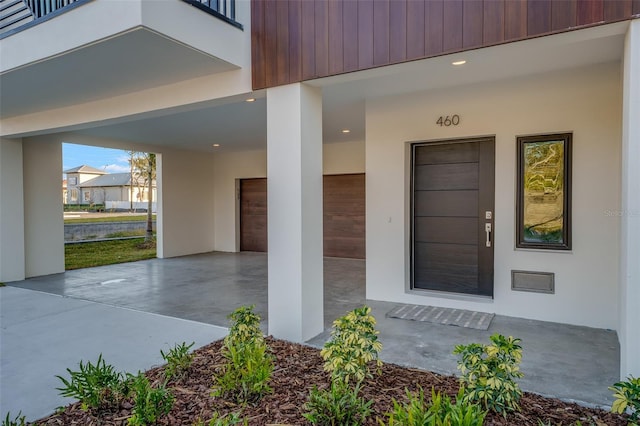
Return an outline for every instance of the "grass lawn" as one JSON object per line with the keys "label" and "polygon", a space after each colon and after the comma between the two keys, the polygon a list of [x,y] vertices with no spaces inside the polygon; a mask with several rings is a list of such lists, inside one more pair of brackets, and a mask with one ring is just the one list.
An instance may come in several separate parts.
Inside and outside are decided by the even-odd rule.
{"label": "grass lawn", "polygon": [[77,244],[69,244],[65,245],[65,269],[69,270],[113,264],[156,258],[156,248],[137,248],[143,241],[143,239],[132,239],[130,240],[123,240],[96,242]]}
{"label": "grass lawn", "polygon": [[[142,213],[144,214],[134,216],[130,216],[122,215],[124,216],[104,217],[106,216],[98,217],[93,217],[64,219],[64,224],[79,223],[84,223],[107,222],[139,222],[146,221],[147,217],[146,213]],[[156,215],[153,215],[153,220],[156,221]]]}

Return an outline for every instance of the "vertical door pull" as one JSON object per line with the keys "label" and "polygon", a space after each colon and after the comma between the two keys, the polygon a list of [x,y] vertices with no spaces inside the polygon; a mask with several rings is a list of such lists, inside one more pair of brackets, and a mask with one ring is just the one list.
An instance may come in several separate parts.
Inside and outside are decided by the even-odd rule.
{"label": "vertical door pull", "polygon": [[485,223],[486,239],[486,247],[491,247],[491,233],[492,227],[491,223]]}

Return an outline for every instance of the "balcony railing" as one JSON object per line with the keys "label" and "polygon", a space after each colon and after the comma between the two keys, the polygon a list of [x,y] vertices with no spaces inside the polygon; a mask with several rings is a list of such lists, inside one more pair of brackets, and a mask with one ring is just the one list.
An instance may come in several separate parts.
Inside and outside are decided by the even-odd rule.
{"label": "balcony railing", "polygon": [[236,4],[235,0],[183,0],[183,1],[192,5],[240,29],[243,29],[243,25],[236,21]]}
{"label": "balcony railing", "polygon": [[[75,7],[93,0],[0,0],[0,39],[49,19],[50,19]],[[242,25],[236,21],[236,0],[181,0],[192,5],[203,11],[208,13],[239,29],[243,29]]]}

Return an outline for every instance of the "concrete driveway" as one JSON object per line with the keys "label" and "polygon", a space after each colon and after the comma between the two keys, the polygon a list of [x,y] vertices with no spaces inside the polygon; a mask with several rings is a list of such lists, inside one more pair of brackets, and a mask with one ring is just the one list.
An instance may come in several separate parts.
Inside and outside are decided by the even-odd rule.
{"label": "concrete driveway", "polygon": [[[224,332],[219,328],[228,325],[226,316],[239,306],[254,304],[263,321],[263,328],[267,332],[267,255],[260,253],[209,253],[170,259],[159,259],[73,271],[11,283],[15,288],[3,288],[0,296],[21,291],[22,296],[10,301],[2,300],[2,413],[5,409],[5,399],[18,401],[10,410],[20,409],[19,402],[27,400],[6,396],[14,391],[7,381],[16,378],[8,375],[16,363],[23,365],[19,371],[27,371],[30,365],[40,368],[38,375],[59,374],[82,359],[95,359],[101,350],[110,362],[120,362],[123,369],[136,370],[160,363],[159,350],[162,346],[184,341],[196,341],[199,345],[214,340]],[[381,356],[384,361],[450,374],[456,374],[456,359],[451,352],[456,344],[488,341],[488,336],[496,332],[521,338],[524,349],[521,386],[525,390],[593,405],[610,406],[613,397],[607,387],[619,379],[619,347],[616,333],[612,331],[500,316],[495,316],[488,331],[390,318],[385,316],[396,304],[365,299],[365,261],[359,260],[326,258],[324,274],[325,281],[324,302],[326,331],[308,343],[319,346],[328,338],[331,322],[349,310],[366,303],[372,306],[384,348]],[[56,367],[48,367],[50,358],[63,360]],[[56,380],[51,380],[38,386],[56,387]],[[23,359],[28,353],[37,358],[30,361]],[[139,345],[146,338],[155,340]],[[50,316],[47,309],[54,309]]]}

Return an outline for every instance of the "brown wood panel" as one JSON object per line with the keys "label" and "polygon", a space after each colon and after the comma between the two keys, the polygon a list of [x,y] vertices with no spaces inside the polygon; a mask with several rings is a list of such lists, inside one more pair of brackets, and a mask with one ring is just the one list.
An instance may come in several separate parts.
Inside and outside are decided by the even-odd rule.
{"label": "brown wood panel", "polygon": [[345,72],[353,71],[358,69],[358,2],[355,0],[345,0],[343,3],[343,31],[344,37],[343,44],[344,54],[343,59]]}
{"label": "brown wood panel", "polygon": [[552,30],[565,30],[576,25],[576,10],[577,0],[564,0],[560,1],[556,1],[552,2]]}
{"label": "brown wood panel", "polygon": [[456,163],[477,162],[479,158],[479,152],[477,144],[473,143],[445,143],[441,144],[430,144],[416,147],[414,165],[449,163]]}
{"label": "brown wood panel", "polygon": [[415,216],[439,216],[462,217],[478,217],[478,190],[467,190],[445,191],[439,191],[415,191],[414,198],[414,212]]}
{"label": "brown wood panel", "polygon": [[533,36],[546,33],[551,32],[551,0],[528,0],[527,9],[527,36]]}
{"label": "brown wood panel", "polygon": [[483,44],[488,45],[502,42],[505,37],[505,0],[485,0],[483,10]]}
{"label": "brown wood panel", "polygon": [[276,4],[277,34],[276,38],[277,46],[277,54],[276,67],[277,71],[276,78],[278,85],[288,84],[289,82],[290,63],[289,56],[290,52],[289,47],[289,1],[278,1]]}
{"label": "brown wood panel", "polygon": [[603,19],[608,22],[613,21],[624,19],[631,15],[632,11],[632,0],[608,0],[604,2]]}
{"label": "brown wood panel", "polygon": [[443,17],[443,26],[444,30],[443,35],[443,52],[459,50],[463,47],[463,0],[447,0],[444,2]]}
{"label": "brown wood panel", "polygon": [[484,6],[483,1],[471,0],[466,0],[463,4],[463,48],[472,48],[480,46],[483,44],[483,36]]}
{"label": "brown wood panel", "polygon": [[289,6],[289,14],[288,12],[289,22],[289,83],[298,82],[302,80],[302,33],[301,10],[301,3],[295,0],[291,0],[288,2]]}
{"label": "brown wood panel", "polygon": [[427,0],[425,7],[425,20],[426,24],[425,37],[425,52],[427,56],[432,55],[437,55],[443,52],[444,47],[444,0]]}
{"label": "brown wood panel", "polygon": [[389,64],[390,55],[389,49],[390,39],[390,33],[389,29],[390,21],[389,0],[376,0],[373,4],[373,23],[374,27],[373,34],[373,66]]}
{"label": "brown wood panel", "polygon": [[424,0],[408,0],[407,3],[406,40],[407,44],[406,49],[407,55],[407,59],[413,59],[423,57],[425,54],[425,4]]}
{"label": "brown wood panel", "polygon": [[240,251],[246,251],[267,252],[267,181],[264,177],[259,179],[244,179],[240,181]]}
{"label": "brown wood panel", "polygon": [[510,0],[505,2],[505,40],[516,40],[524,38],[527,36],[527,22],[528,20],[527,15],[528,13],[527,0]]}
{"label": "brown wood panel", "polygon": [[339,257],[365,259],[365,253],[365,174],[348,174],[346,175],[326,175],[323,179],[323,228],[324,255],[330,257]]}
{"label": "brown wood panel", "polygon": [[478,189],[478,163],[461,163],[457,164],[448,164],[416,165],[415,171],[414,189],[418,191],[423,190],[457,190]]}
{"label": "brown wood panel", "polygon": [[315,0],[315,29],[316,55],[315,72],[317,76],[325,76],[329,74],[329,31],[328,8],[328,2],[324,0]]}
{"label": "brown wood panel", "polygon": [[302,79],[304,80],[311,79],[316,77],[315,69],[315,64],[316,56],[315,51],[316,47],[315,30],[315,5],[314,1],[302,1],[301,4],[302,42]]}
{"label": "brown wood panel", "polygon": [[343,1],[328,1],[329,46],[328,58],[329,62],[329,74],[338,74],[344,72],[344,56],[343,41],[344,37],[343,32]]}
{"label": "brown wood panel", "polygon": [[274,52],[274,58],[266,61],[266,79],[265,79],[267,86],[273,86],[278,85],[278,60],[277,39],[278,35],[277,10],[277,0],[264,0],[265,20],[265,48],[267,52]]}
{"label": "brown wood panel", "polygon": [[522,39],[574,29],[584,26],[630,19],[636,14],[640,14],[640,0],[252,0],[252,82],[254,89],[258,89],[416,59]]}
{"label": "brown wood panel", "polygon": [[407,56],[407,0],[391,0],[389,11],[389,61],[392,63],[398,63],[406,60]]}
{"label": "brown wood panel", "polygon": [[603,21],[604,14],[603,13],[603,0],[580,0],[577,4],[577,25],[587,25]]}
{"label": "brown wood panel", "polygon": [[[347,175],[328,175],[323,177],[323,186],[324,256],[365,259],[365,174],[349,174]],[[245,251],[267,252],[267,178],[261,178],[257,179],[244,179],[240,181],[240,250]]]}
{"label": "brown wood panel", "polygon": [[452,217],[414,217],[414,238],[416,242],[457,244],[466,244],[473,245],[478,243],[478,233],[477,235],[478,222],[478,218]]}
{"label": "brown wood panel", "polygon": [[373,66],[373,52],[374,48],[373,41],[374,37],[373,36],[374,29],[373,22],[373,3],[369,0],[358,0],[358,69],[365,69]]}
{"label": "brown wood panel", "polygon": [[266,67],[264,54],[265,50],[265,39],[266,32],[264,28],[264,3],[261,1],[254,1],[251,6],[251,15],[252,25],[251,29],[252,33],[251,35],[252,39],[251,47],[252,57],[252,85],[254,88],[266,86]]}

